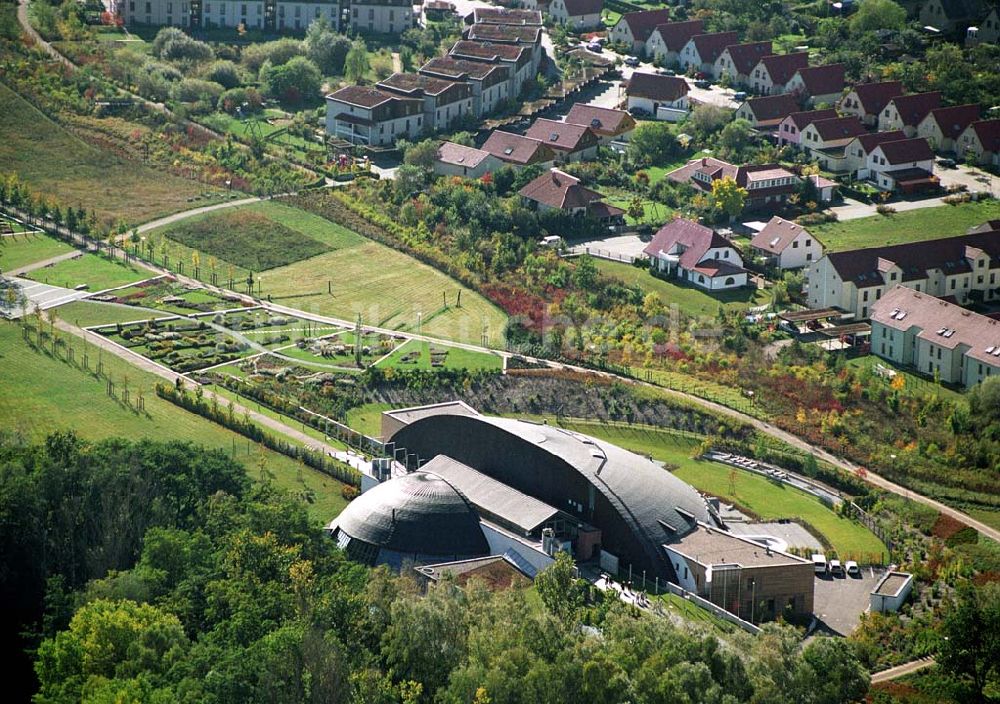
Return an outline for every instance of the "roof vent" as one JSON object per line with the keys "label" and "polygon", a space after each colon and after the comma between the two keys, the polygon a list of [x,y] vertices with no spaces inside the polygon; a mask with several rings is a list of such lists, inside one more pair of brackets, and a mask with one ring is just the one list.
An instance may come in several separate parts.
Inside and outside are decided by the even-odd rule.
{"label": "roof vent", "polygon": [[550,134],[550,141],[554,142],[558,141],[559,135],[559,134],[554,132]]}
{"label": "roof vent", "polygon": [[504,154],[508,156],[512,154],[514,150],[513,147],[508,147],[504,149]]}

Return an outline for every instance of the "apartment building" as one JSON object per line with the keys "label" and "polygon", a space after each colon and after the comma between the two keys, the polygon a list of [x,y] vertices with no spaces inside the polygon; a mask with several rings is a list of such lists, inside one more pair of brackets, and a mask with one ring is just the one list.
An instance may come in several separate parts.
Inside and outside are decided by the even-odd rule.
{"label": "apartment building", "polygon": [[450,56],[433,58],[420,68],[419,74],[467,83],[472,89],[472,107],[474,115],[481,117],[489,115],[502,103],[512,96],[510,92],[510,80],[511,70],[507,66],[457,59]]}
{"label": "apartment building", "polygon": [[424,115],[424,100],[416,98],[404,97],[378,88],[362,86],[347,86],[326,96],[327,109],[326,120],[327,135],[358,145],[384,146],[392,144],[399,138],[411,140],[421,137],[425,130]]}
{"label": "apartment building", "polygon": [[428,132],[445,130],[468,116],[474,115],[472,89],[468,83],[447,80],[416,73],[396,73],[377,84],[377,88],[403,97],[421,100],[424,106],[424,130]]}

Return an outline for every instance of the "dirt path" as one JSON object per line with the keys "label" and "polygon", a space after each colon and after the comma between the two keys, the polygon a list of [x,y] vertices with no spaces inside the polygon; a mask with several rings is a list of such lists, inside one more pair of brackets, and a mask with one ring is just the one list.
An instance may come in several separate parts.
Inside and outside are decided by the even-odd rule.
{"label": "dirt path", "polygon": [[166,225],[195,216],[217,210],[222,209],[245,205],[261,201],[263,198],[255,197],[250,197],[241,199],[222,202],[211,205],[196,208],[184,211],[151,221],[137,227],[136,231],[141,234]]}
{"label": "dirt path", "polygon": [[934,659],[928,657],[913,661],[873,674],[870,681],[874,684],[894,680],[929,667],[935,664]]}
{"label": "dirt path", "polygon": [[51,258],[36,262],[31,263],[9,271],[5,272],[6,275],[13,276],[20,276],[34,270],[38,269],[70,259],[76,258],[82,256],[83,252],[74,249],[74,250]]}

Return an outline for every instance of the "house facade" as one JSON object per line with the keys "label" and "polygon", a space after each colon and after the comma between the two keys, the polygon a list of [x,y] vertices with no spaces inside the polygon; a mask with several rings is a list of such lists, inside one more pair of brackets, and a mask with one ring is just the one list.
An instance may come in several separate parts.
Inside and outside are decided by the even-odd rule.
{"label": "house facade", "polygon": [[565,117],[564,121],[571,124],[588,126],[597,136],[601,144],[607,144],[613,141],[627,141],[630,135],[636,126],[636,121],[628,112],[614,109],[597,107],[579,103],[575,103]]}
{"label": "house facade", "polygon": [[791,221],[775,216],[753,238],[750,244],[751,250],[754,254],[763,258],[766,266],[780,270],[800,269],[809,266],[823,256],[823,246],[808,230]]}
{"label": "house facade", "polygon": [[877,124],[881,115],[892,98],[905,94],[900,81],[887,81],[875,83],[856,84],[847,92],[836,106],[841,114],[858,116],[866,126],[873,126]]}
{"label": "house facade", "polygon": [[488,152],[498,159],[515,168],[537,165],[543,169],[549,169],[554,166],[556,159],[556,153],[543,142],[523,136],[498,130],[494,130],[482,146],[482,150]]}
{"label": "house facade", "polygon": [[824,120],[838,117],[835,109],[824,109],[822,110],[802,111],[791,114],[781,121],[776,132],[779,146],[788,145],[800,145],[802,130],[817,120]]}
{"label": "house facade", "polygon": [[872,151],[881,143],[906,139],[905,134],[899,130],[890,132],[879,132],[860,135],[850,142],[845,148],[845,159],[843,165],[844,173],[850,173],[852,178],[863,180],[868,178],[868,159]]}
{"label": "house facade", "polygon": [[867,133],[864,125],[855,116],[846,116],[814,121],[804,128],[801,134],[800,147],[808,152],[813,160],[817,161],[823,169],[840,173],[846,170],[846,147],[854,138]]}
{"label": "house facade", "polygon": [[423,100],[404,97],[377,88],[360,86],[348,86],[326,96],[326,131],[329,136],[358,145],[380,146],[393,144],[398,139],[414,140],[420,137],[425,131]]}
{"label": "house facade", "polygon": [[1000,229],[967,235],[889,246],[828,253],[807,270],[808,293],[807,300],[809,307],[814,309],[835,307],[854,314],[862,319],[868,318],[873,305],[899,283],[918,292],[938,297],[954,297],[961,305],[972,299],[991,301],[1000,300]]}
{"label": "house facade", "polygon": [[645,42],[644,48],[646,56],[665,65],[674,65],[679,66],[680,53],[692,37],[703,33],[704,28],[702,20],[691,20],[680,22],[669,22],[656,25]]}
{"label": "house facade", "polygon": [[766,56],[762,58],[752,70],[749,80],[749,87],[756,95],[775,95],[786,93],[786,86],[797,71],[808,66],[808,52],[799,52],[797,53]]}
{"label": "house facade", "polygon": [[920,122],[929,115],[931,111],[940,107],[941,99],[941,93],[936,91],[924,93],[897,96],[891,99],[883,110],[878,119],[878,131],[902,130],[909,138],[915,136]]}
{"label": "house facade", "polygon": [[533,67],[537,70],[542,58],[542,27],[530,25],[505,25],[485,23],[471,25],[465,32],[465,38],[474,41],[498,44],[506,44],[520,47],[531,46]]}
{"label": "house facade", "polygon": [[587,126],[538,118],[527,131],[525,136],[539,141],[547,145],[556,155],[556,163],[567,163],[591,160],[596,157],[599,143],[597,135]]}
{"label": "house facade", "polygon": [[669,23],[671,11],[667,9],[660,9],[625,13],[608,33],[611,42],[625,45],[634,54],[638,54],[643,51],[646,43],[653,31],[659,25]]}
{"label": "house facade", "polygon": [[510,92],[510,68],[502,65],[463,60],[452,57],[436,57],[426,63],[419,72],[424,75],[467,83],[472,89],[472,111],[478,117],[487,116],[496,110],[503,102],[513,97]]}
{"label": "house facade", "polygon": [[720,80],[727,77],[731,85],[742,86],[749,86],[750,76],[754,68],[764,56],[772,55],[772,43],[768,41],[761,41],[727,46],[716,60],[712,73],[715,79]]}
{"label": "house facade", "polygon": [[968,126],[979,119],[980,111],[980,104],[969,104],[936,109],[932,111],[918,124],[916,136],[926,139],[933,150],[941,152],[955,152],[957,141]]}
{"label": "house facade", "polygon": [[276,31],[287,30],[303,30],[315,19],[324,18],[335,28],[341,27],[341,3],[335,1],[303,2],[293,2],[254,0],[247,2],[232,0],[210,0],[206,2],[194,0],[117,0],[112,3],[112,11],[128,25],[174,26],[191,29],[237,27],[241,24],[248,28]]}
{"label": "house facade", "polygon": [[534,59],[534,52],[532,46],[521,46],[469,40],[460,40],[454,44],[449,53],[455,59],[504,66],[508,68],[508,95],[515,99],[520,95],[522,85],[537,74],[537,66]]}
{"label": "house facade", "polygon": [[738,35],[735,31],[694,35],[681,50],[679,57],[680,66],[685,70],[700,72],[714,77],[715,63],[726,47],[738,41]]}
{"label": "house facade", "polygon": [[919,17],[922,26],[931,26],[946,34],[964,33],[967,27],[979,21],[986,13],[986,5],[980,0],[925,0],[920,10]]}
{"label": "house facade", "polygon": [[711,291],[736,288],[747,285],[747,272],[743,267],[742,257],[729,241],[710,228],[682,218],[677,218],[660,228],[644,251],[651,261],[651,268],[662,275],[681,280]]}
{"label": "house facade", "polygon": [[781,122],[790,115],[801,111],[797,99],[791,93],[771,96],[765,96],[750,98],[739,106],[735,114],[736,118],[748,120],[755,128],[765,130],[777,130]]}
{"label": "house facade", "polygon": [[967,31],[966,42],[966,46],[974,46],[980,44],[995,44],[1000,43],[1000,9],[994,8],[974,27],[970,27]]}
{"label": "house facade", "polygon": [[830,64],[822,66],[799,68],[785,86],[785,92],[794,94],[805,100],[811,105],[833,105],[842,97],[845,81],[845,64]]}
{"label": "house facade", "polygon": [[689,88],[684,78],[642,72],[634,72],[626,85],[627,105],[629,112],[640,111],[657,119],[664,119],[675,121],[686,115],[691,106],[688,98]]}
{"label": "house facade", "polygon": [[875,147],[869,156],[867,166],[869,179],[881,190],[909,193],[937,186],[939,180],[934,175],[934,166],[935,156],[925,138],[912,138],[896,141],[884,142]]}
{"label": "house facade", "polygon": [[353,32],[384,34],[391,34],[400,33],[414,27],[416,18],[411,0],[363,0],[359,2],[352,1],[349,14],[348,25]]}
{"label": "house facade", "polygon": [[611,226],[624,224],[624,210],[604,203],[602,195],[582,185],[579,179],[560,170],[553,168],[537,177],[523,187],[519,192],[522,202],[529,208],[542,212],[557,210],[575,216],[584,216],[591,217]]}
{"label": "house facade", "polygon": [[[782,207],[787,201],[788,197],[800,190],[802,181],[798,175],[779,165],[748,165],[738,166],[710,157],[703,157],[691,161],[665,176],[673,182],[689,184],[697,190],[707,193],[711,193],[714,182],[726,178],[732,179],[742,188],[746,190],[745,209],[749,211],[775,209]],[[826,192],[832,196],[832,189],[826,188]]]}
{"label": "house facade", "polygon": [[446,130],[464,118],[474,114],[472,88],[466,83],[436,78],[420,74],[404,73],[396,73],[377,84],[377,88],[403,97],[422,100],[424,108],[424,131],[429,132]]}
{"label": "house facade", "polygon": [[1000,321],[973,312],[925,293],[921,293],[900,284],[885,293],[883,298],[872,306],[871,317],[872,332],[871,343],[873,353],[898,365],[912,368],[921,373],[934,376],[942,382],[970,387],[1000,373]]}
{"label": "house facade", "polygon": [[601,17],[603,6],[603,0],[550,0],[547,11],[552,19],[572,30],[579,31],[589,30],[597,28],[601,25]]}
{"label": "house facade", "polygon": [[962,158],[970,153],[977,164],[1000,166],[1000,119],[974,121],[964,130],[957,141],[956,151]]}
{"label": "house facade", "polygon": [[439,146],[433,169],[435,174],[445,176],[457,176],[469,178],[481,178],[487,173],[492,173],[503,167],[505,164],[487,151],[446,141]]}

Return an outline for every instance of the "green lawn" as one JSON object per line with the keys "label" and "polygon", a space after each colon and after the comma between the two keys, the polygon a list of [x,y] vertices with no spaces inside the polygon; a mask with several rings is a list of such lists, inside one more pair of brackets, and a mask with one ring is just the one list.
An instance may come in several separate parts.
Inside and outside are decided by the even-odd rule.
{"label": "green lawn", "polygon": [[[677,169],[694,159],[712,154],[707,150],[697,150],[699,151],[679,157],[668,163],[645,167],[639,170],[646,173],[651,184],[655,184],[664,178],[668,173]],[[675,125],[676,128],[675,133],[683,132],[683,126]]]}
{"label": "green lawn", "polygon": [[86,253],[79,257],[61,261],[51,266],[34,270],[28,273],[26,277],[39,282],[71,289],[85,283],[89,291],[94,292],[126,285],[149,278],[155,274],[143,268],[125,264],[119,260],[109,260],[105,257],[90,253]]}
{"label": "green lawn", "polygon": [[[962,392],[947,388],[940,384],[936,384],[931,380],[915,374],[912,370],[903,368],[873,354],[865,357],[859,357],[848,361],[848,365],[861,368],[865,367],[872,369],[879,364],[895,371],[898,375],[902,375],[905,380],[903,392],[912,395],[920,397],[928,394],[935,395],[951,401],[960,401],[965,398]],[[885,379],[886,386],[890,383],[890,379]]]}
{"label": "green lawn", "polygon": [[[717,463],[693,459],[693,455],[698,451],[701,440],[696,436],[663,429],[595,421],[569,421],[549,418],[551,424],[593,436],[676,467],[675,474],[699,490],[742,506],[763,519],[794,518],[804,521],[823,534],[842,559],[855,559],[871,554],[880,559],[886,548],[876,536],[859,524],[839,516],[816,498],[797,489],[770,481],[753,473]],[[730,471],[736,471],[736,496],[729,495]]]}
{"label": "green lawn", "polygon": [[693,317],[716,316],[720,305],[729,310],[734,310],[769,304],[771,296],[764,290],[753,288],[744,288],[723,292],[711,293],[695,287],[653,277],[647,269],[633,266],[629,264],[601,259],[594,259],[598,269],[605,275],[619,279],[629,285],[637,285],[646,293],[657,293],[665,305],[670,306],[676,304],[681,313]]}
{"label": "green lawn", "polygon": [[140,223],[191,207],[187,200],[212,189],[202,184],[175,176],[158,169],[123,159],[86,143],[45,115],[0,82],[0,163],[5,171],[18,173],[20,178],[41,194],[66,206],[83,206],[94,209],[100,218],[124,218],[129,224]]}
{"label": "green lawn", "polygon": [[[480,343],[485,324],[491,344],[500,345],[507,316],[485,298],[433,268],[316,215],[278,203],[270,201],[232,209],[226,213],[247,209],[263,215],[328,247],[330,251],[255,275],[262,296],[271,296],[274,301],[315,313],[353,321],[360,312],[364,323],[392,329],[415,331],[467,343]],[[160,262],[160,244],[165,233],[171,268],[179,261],[184,264],[184,273],[192,274],[192,249],[169,238],[171,231],[183,223],[177,223],[154,231],[156,258]],[[219,255],[217,269],[219,284],[227,284],[231,273],[240,290],[247,271]],[[201,253],[200,277],[210,281],[209,255]],[[461,307],[456,306],[461,290]]]}
{"label": "green lawn", "polygon": [[371,437],[381,437],[381,413],[394,407],[390,404],[372,402],[350,409],[347,413],[346,424],[355,430]]}
{"label": "green lawn", "polygon": [[0,237],[0,270],[5,271],[18,268],[64,254],[73,250],[73,246],[42,233],[32,233]]}
{"label": "green lawn", "polygon": [[[108,354],[101,355],[105,369],[119,385],[127,374],[133,401],[141,388],[145,401],[145,413],[136,412],[106,395],[105,381],[48,354],[35,351],[22,340],[20,329],[12,324],[0,327],[0,365],[3,369],[3,382],[0,386],[0,418],[8,429],[18,431],[31,440],[39,441],[55,430],[72,429],[88,440],[122,435],[131,439],[147,438],[164,441],[190,441],[232,453],[247,466],[248,474],[257,479],[262,449],[242,437],[155,396],[153,389],[156,377]],[[314,498],[309,508],[316,521],[328,521],[347,505],[341,495],[341,483],[277,453],[263,450],[263,457],[277,484],[297,494],[312,492]],[[70,337],[78,364],[82,364],[84,346],[81,340]],[[90,369],[96,366],[98,353],[90,346]]]}
{"label": "green lawn", "polygon": [[160,311],[111,303],[104,303],[85,300],[81,300],[62,305],[56,309],[59,317],[82,327],[113,323],[165,318],[171,314]]}
{"label": "green lawn", "polygon": [[671,218],[674,211],[666,206],[651,200],[642,199],[643,216],[638,219],[626,213],[633,198],[626,196],[611,196],[605,200],[610,204],[626,210],[625,222],[630,225],[640,225],[645,224],[657,228],[661,226]]}
{"label": "green lawn", "polygon": [[902,212],[888,216],[879,215],[840,222],[811,226],[810,230],[829,252],[898,244],[965,234],[969,228],[1000,217],[1000,201],[993,200],[952,206],[946,205]]}
{"label": "green lawn", "polygon": [[[416,340],[410,340],[398,348],[378,363],[378,367],[390,367],[402,369],[414,369],[427,370],[443,368],[447,369],[502,370],[502,358],[498,355],[478,352],[440,345],[431,345],[430,343]],[[432,366],[431,350],[446,353],[438,366]]]}
{"label": "green lawn", "polygon": [[664,370],[648,370],[652,383],[703,398],[756,417],[764,419],[770,417],[759,407],[752,403],[739,389],[696,378],[684,373]]}

